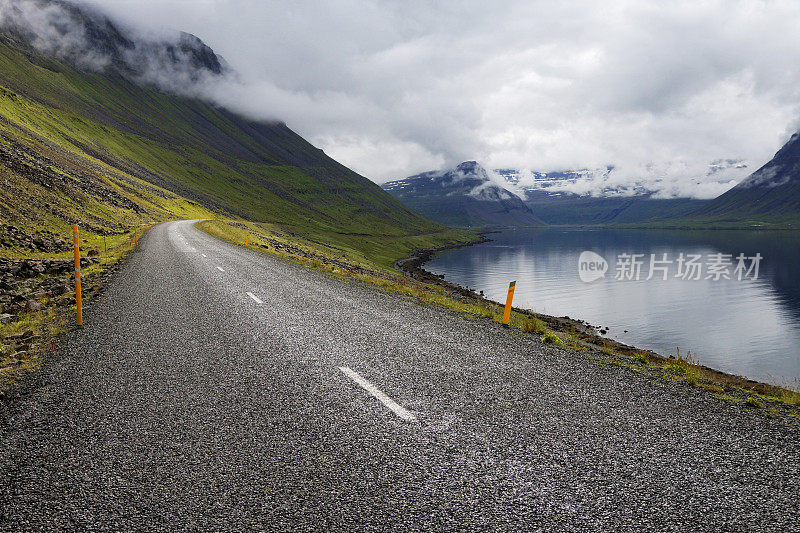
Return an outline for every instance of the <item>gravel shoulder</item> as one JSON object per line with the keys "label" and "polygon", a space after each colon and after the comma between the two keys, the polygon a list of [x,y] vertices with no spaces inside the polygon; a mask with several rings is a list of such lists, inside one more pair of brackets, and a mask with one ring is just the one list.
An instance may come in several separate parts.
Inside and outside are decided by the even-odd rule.
{"label": "gravel shoulder", "polygon": [[[0,529],[10,531],[84,529],[103,530],[392,529],[720,530],[787,531],[800,522],[800,441],[797,425],[722,401],[701,391],[615,366],[601,365],[579,353],[546,346],[534,337],[512,332],[491,323],[393,297],[366,285],[339,280],[213,238],[184,222],[158,225],[147,234],[108,288],[85,312],[86,328],[69,334],[65,351],[23,386],[0,424]],[[338,368],[354,370],[416,416],[416,422],[404,422]]]}

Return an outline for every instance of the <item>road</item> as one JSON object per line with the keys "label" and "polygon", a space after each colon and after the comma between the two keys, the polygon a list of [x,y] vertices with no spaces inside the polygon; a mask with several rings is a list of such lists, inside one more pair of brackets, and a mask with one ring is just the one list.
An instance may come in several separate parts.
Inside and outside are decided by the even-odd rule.
{"label": "road", "polygon": [[339,280],[212,238],[185,222],[162,224],[151,229],[103,294],[85,312],[85,329],[69,334],[66,349],[21,389],[0,429],[0,531],[109,530],[303,530],[384,529],[417,530],[715,530],[790,531],[800,523],[800,432],[795,426],[731,404],[679,383],[668,383],[542,344],[535,337],[507,331],[492,323],[417,304],[354,282]]}

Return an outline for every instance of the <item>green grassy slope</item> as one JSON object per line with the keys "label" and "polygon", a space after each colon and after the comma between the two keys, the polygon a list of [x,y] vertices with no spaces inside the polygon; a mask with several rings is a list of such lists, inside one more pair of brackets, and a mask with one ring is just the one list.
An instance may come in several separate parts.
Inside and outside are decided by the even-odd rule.
{"label": "green grassy slope", "polygon": [[[17,226],[61,231],[73,220],[90,219],[88,225],[98,231],[121,231],[133,220],[146,214],[155,219],[218,215],[277,225],[308,239],[339,244],[368,256],[371,248],[370,240],[400,242],[378,253],[381,264],[413,247],[437,244],[453,237],[445,228],[414,213],[370,181],[328,157],[281,123],[256,123],[203,101],[174,95],[138,85],[121,76],[84,73],[16,46],[13,42],[0,38],[0,137],[5,155],[0,170],[7,184],[0,193],[0,218]],[[44,167],[50,177],[38,185],[34,183]]]}

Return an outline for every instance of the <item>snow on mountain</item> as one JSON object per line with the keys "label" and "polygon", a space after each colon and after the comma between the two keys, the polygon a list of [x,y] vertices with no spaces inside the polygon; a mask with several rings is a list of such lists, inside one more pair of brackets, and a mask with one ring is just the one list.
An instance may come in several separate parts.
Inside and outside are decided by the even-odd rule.
{"label": "snow on mountain", "polygon": [[663,199],[687,197],[705,199],[715,197],[736,185],[739,176],[747,170],[747,164],[741,160],[730,159],[713,161],[709,164],[704,174],[696,177],[688,176],[680,180],[669,177],[672,169],[643,168],[639,175],[611,167],[596,169],[570,170],[550,172],[543,172],[527,169],[498,169],[494,171],[508,183],[508,187],[524,198],[528,196],[539,196],[543,194],[552,196],[565,195],[588,196],[599,198],[630,197],[640,197],[644,196]]}

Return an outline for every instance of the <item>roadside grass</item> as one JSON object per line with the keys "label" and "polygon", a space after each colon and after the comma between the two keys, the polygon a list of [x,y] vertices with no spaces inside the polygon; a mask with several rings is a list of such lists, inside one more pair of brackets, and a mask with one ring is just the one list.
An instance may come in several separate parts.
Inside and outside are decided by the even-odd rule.
{"label": "roadside grass", "polygon": [[755,397],[751,396],[749,396],[744,402],[746,406],[756,408],[761,408],[762,406],[761,402],[758,401]]}
{"label": "roadside grass", "polygon": [[[47,351],[49,346],[56,337],[66,331],[65,317],[55,307],[47,306],[42,311],[22,314],[13,322],[0,326],[0,392],[25,373],[35,371],[40,368],[42,357]],[[14,339],[13,336],[26,335],[25,339]],[[50,303],[43,300],[44,304]]]}
{"label": "roadside grass", "polygon": [[566,347],[576,351],[585,351],[589,350],[574,327],[569,327],[562,335],[562,339],[565,346]]}
{"label": "roadside grass", "polygon": [[619,354],[615,351],[615,346],[611,344],[607,339],[601,339],[600,344],[600,349],[603,354],[615,356]]}
{"label": "roadside grass", "polygon": [[565,343],[555,333],[548,331],[541,337],[541,341],[547,344],[552,344],[561,347],[565,347]]}
{"label": "roadside grass", "polygon": [[542,321],[535,317],[531,317],[523,321],[521,328],[523,332],[528,333],[535,333],[537,334],[546,332],[546,327]]}
{"label": "roadside grass", "polygon": [[732,403],[738,403],[742,401],[742,400],[736,397],[729,394],[723,393],[715,393],[714,396],[722,400]]}
{"label": "roadside grass", "polygon": [[778,403],[790,406],[800,406],[800,383],[777,385],[753,382],[741,377],[729,375],[706,367],[691,359],[691,352],[686,352],[685,357],[679,355],[680,351],[676,349],[676,356],[665,358],[651,352],[637,351],[630,355],[630,367],[656,374],[672,381],[684,382],[691,386],[698,387],[721,399],[737,403],[743,403],[750,407],[761,407],[763,403]]}

